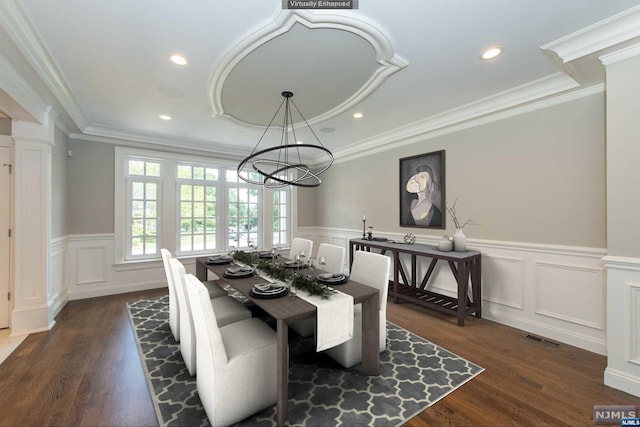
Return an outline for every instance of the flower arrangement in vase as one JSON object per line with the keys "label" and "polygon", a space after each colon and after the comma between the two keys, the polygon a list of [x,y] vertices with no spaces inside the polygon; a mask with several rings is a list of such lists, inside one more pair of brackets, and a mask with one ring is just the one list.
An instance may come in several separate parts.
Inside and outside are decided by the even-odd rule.
{"label": "flower arrangement in vase", "polygon": [[456,198],[452,206],[447,208],[447,210],[453,219],[456,231],[453,236],[453,250],[460,252],[466,251],[466,236],[463,231],[464,227],[467,225],[478,225],[473,223],[471,219],[461,222],[458,217],[456,211],[456,205],[459,198]]}

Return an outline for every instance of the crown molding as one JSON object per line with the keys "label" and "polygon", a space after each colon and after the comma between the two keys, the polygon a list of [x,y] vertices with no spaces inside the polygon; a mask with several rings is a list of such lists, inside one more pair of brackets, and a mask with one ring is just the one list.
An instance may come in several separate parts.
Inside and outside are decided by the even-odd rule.
{"label": "crown molding", "polygon": [[255,125],[244,122],[225,114],[222,104],[222,91],[226,80],[236,65],[255,50],[277,37],[287,32],[296,24],[300,24],[310,30],[319,28],[340,30],[350,32],[363,38],[372,46],[376,53],[376,59],[380,65],[360,89],[343,102],[327,112],[306,120],[312,125],[325,121],[340,114],[361,102],[384,83],[387,78],[408,65],[408,61],[395,54],[391,39],[367,19],[350,14],[328,13],[314,13],[303,10],[282,10],[273,19],[243,37],[224,55],[220,63],[214,67],[215,71],[211,79],[209,87],[209,97],[212,117],[223,117],[236,123],[251,127]]}
{"label": "crown molding", "polygon": [[599,57],[599,59],[603,65],[608,66],[627,59],[634,57],[640,56],[640,43],[633,45]]}
{"label": "crown molding", "polygon": [[548,50],[554,52],[565,63],[578,59],[640,36],[640,5],[639,5],[598,22],[566,36],[546,44],[541,47],[542,50]]}
{"label": "crown molding", "polygon": [[44,123],[44,117],[47,108],[46,104],[32,89],[6,59],[3,55],[0,54],[0,89],[0,101],[3,107],[13,120],[36,122],[41,124]]}
{"label": "crown molding", "polygon": [[33,27],[19,2],[14,0],[2,0],[0,4],[0,24],[4,29],[32,67],[77,126],[81,129],[85,128],[89,122],[72,93],[57,65],[41,40],[37,32]]}
{"label": "crown molding", "polygon": [[469,128],[536,110],[602,92],[605,89],[603,85],[592,86],[579,91],[567,92],[579,86],[577,82],[563,73],[556,73],[551,75],[445,112],[427,118],[364,141],[347,146],[343,149],[334,151],[335,163],[338,163],[380,152]]}
{"label": "crown molding", "polygon": [[177,139],[154,137],[127,132],[111,127],[100,125],[91,125],[86,128],[80,133],[70,133],[69,138],[73,140],[83,140],[139,148],[153,148],[157,149],[160,146],[171,151],[176,152],[192,154],[196,151],[200,153],[205,153],[209,154],[214,153],[216,157],[227,159],[240,159],[246,156],[246,152],[240,151],[236,148],[229,145],[218,143],[214,145],[210,142],[206,141],[182,138]]}

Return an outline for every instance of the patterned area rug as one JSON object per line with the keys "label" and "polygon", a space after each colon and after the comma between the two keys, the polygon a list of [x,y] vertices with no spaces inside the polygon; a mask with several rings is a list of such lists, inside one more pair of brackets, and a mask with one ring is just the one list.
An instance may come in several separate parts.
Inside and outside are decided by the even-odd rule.
{"label": "patterned area rug", "polygon": [[[324,354],[315,353],[313,340],[299,338],[292,332],[290,338],[290,361],[288,419],[289,425],[324,426],[399,426],[482,372],[482,368],[392,323],[387,321],[387,350],[380,355],[381,376],[373,377],[359,375],[359,366],[345,370]],[[209,422],[197,394],[195,378],[188,374],[179,349],[170,332],[168,318],[168,295],[155,299],[143,300],[127,304],[160,425],[165,426],[208,426]],[[237,424],[241,426],[275,426],[275,409],[275,405]]]}

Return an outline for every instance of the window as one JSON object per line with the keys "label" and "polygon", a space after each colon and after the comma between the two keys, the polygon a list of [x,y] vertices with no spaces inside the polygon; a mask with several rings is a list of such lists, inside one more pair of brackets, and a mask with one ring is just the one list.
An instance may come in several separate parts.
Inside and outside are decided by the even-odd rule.
{"label": "window", "polygon": [[133,257],[145,257],[156,256],[159,252],[158,243],[159,201],[159,193],[161,164],[157,161],[138,159],[129,159],[127,163],[127,210],[130,221],[126,231],[127,239],[127,254]]}
{"label": "window", "polygon": [[187,164],[179,164],[177,168],[177,176],[179,199],[179,219],[180,239],[179,252],[183,253],[206,250],[213,251],[217,248],[216,217],[216,198],[218,174],[218,169],[214,168]]}
{"label": "window", "polygon": [[199,158],[118,147],[116,153],[115,212],[116,258],[123,262],[159,258],[160,248],[166,248],[180,256],[185,256],[228,251],[231,247],[245,249],[251,247],[266,248],[289,245],[292,220],[292,190],[288,187],[273,190],[249,184],[238,178],[235,164],[220,160]]}
{"label": "window", "polygon": [[286,245],[289,241],[289,228],[288,199],[289,189],[279,189],[273,191],[273,196],[272,200],[273,204],[273,230],[272,228],[273,235],[272,239],[274,245]]}

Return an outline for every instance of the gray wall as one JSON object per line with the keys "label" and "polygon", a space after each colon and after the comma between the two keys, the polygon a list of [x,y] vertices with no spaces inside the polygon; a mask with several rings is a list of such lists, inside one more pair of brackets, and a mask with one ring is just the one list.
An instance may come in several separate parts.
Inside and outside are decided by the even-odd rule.
{"label": "gray wall", "polygon": [[12,120],[9,118],[4,117],[0,117],[0,135],[4,135],[9,136],[12,134]]}
{"label": "gray wall", "polygon": [[640,226],[638,222],[640,215],[640,173],[638,167],[640,156],[640,127],[637,122],[640,117],[640,104],[637,99],[640,92],[640,81],[637,76],[640,71],[640,57],[635,57],[607,66],[607,108],[608,138],[607,151],[608,183],[608,251],[611,256],[640,257]]}
{"label": "gray wall", "polygon": [[[362,215],[366,214],[368,221],[378,231],[433,235],[452,234],[456,230],[447,214],[447,230],[399,227],[399,158],[446,149],[446,199],[449,206],[458,196],[457,212],[461,219],[471,218],[481,225],[465,227],[465,233],[469,238],[605,248],[605,177],[604,94],[598,94],[563,104],[494,122],[380,153],[334,165],[326,174],[322,184],[318,189],[315,204],[316,226],[361,229]],[[301,218],[310,215],[309,206],[300,205],[298,213]]]}
{"label": "gray wall", "polygon": [[[318,189],[317,188],[309,188],[301,187],[297,189],[298,217],[298,227],[312,227],[316,225],[316,200]],[[320,178],[324,181],[324,175]]]}
{"label": "gray wall", "polygon": [[52,232],[52,238],[65,237],[68,233],[68,226],[69,224],[67,211],[68,203],[67,178],[67,161],[68,139],[66,135],[56,127],[54,137],[55,145],[52,150]]}
{"label": "gray wall", "polygon": [[[462,219],[471,218],[480,225],[466,227],[465,232],[468,238],[606,248],[605,215],[604,95],[600,94],[563,104],[494,122],[350,161],[335,164],[323,177],[323,184],[316,189],[298,189],[298,225],[360,229],[364,213],[376,232],[414,233],[420,235],[454,234],[452,222],[447,218],[447,230],[399,227],[399,205],[398,158],[446,149],[446,196],[448,206],[459,196],[458,213]],[[68,161],[68,234],[114,233],[113,211],[114,145],[73,140],[67,145],[75,153]]]}
{"label": "gray wall", "polygon": [[68,233],[72,235],[77,234],[91,234],[114,233],[114,185],[115,163],[115,149],[113,145],[109,144],[77,140],[70,140],[68,146],[73,152],[73,156],[68,159],[67,187],[68,191]]}

